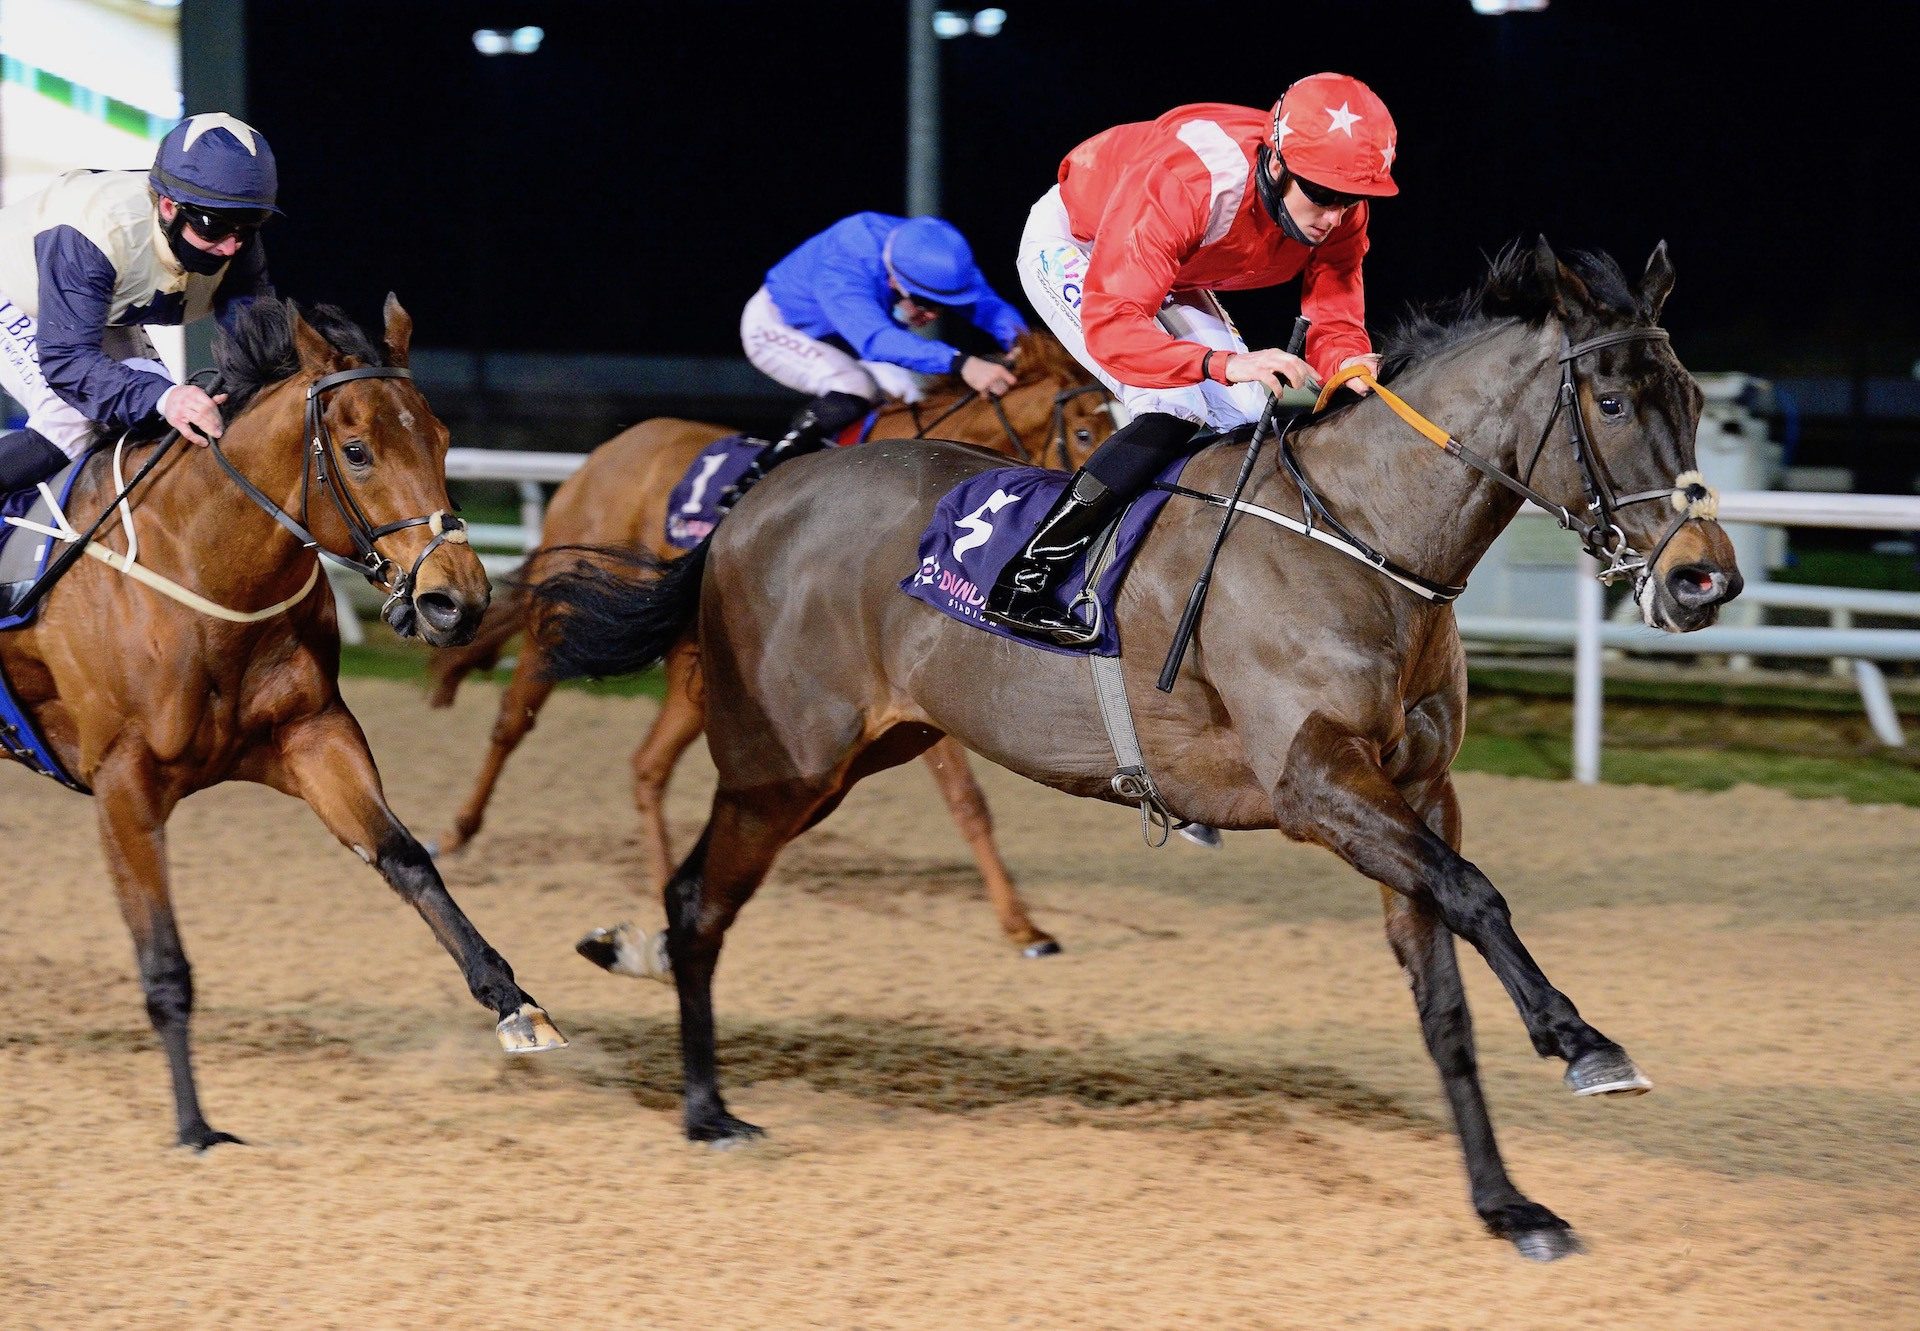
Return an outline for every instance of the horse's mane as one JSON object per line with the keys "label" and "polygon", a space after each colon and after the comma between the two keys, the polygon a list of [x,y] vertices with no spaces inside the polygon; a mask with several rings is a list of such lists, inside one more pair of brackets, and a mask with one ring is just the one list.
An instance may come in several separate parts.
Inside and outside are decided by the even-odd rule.
{"label": "horse's mane", "polygon": [[1057,379],[1070,384],[1092,383],[1095,378],[1071,356],[1063,344],[1052,333],[1040,328],[1031,328],[1019,335],[1014,348],[1016,362],[1023,380],[1041,377]]}
{"label": "horse's mane", "polygon": [[368,366],[385,365],[385,357],[379,345],[338,307],[323,304],[304,311],[291,301],[266,296],[246,304],[216,338],[213,350],[224,390],[229,394],[227,414],[236,417],[261,390],[292,376],[301,369],[292,327],[295,316],[301,317],[342,355]]}
{"label": "horse's mane", "polygon": [[[1542,273],[1535,247],[1514,240],[1490,259],[1487,274],[1478,286],[1450,300],[1428,307],[1411,306],[1401,323],[1382,341],[1382,380],[1389,379],[1412,364],[1459,345],[1505,322],[1519,321],[1536,327],[1554,313],[1555,290],[1550,275]],[[1647,321],[1648,313],[1634,287],[1613,257],[1602,251],[1575,251],[1561,258],[1566,267],[1585,284],[1593,301],[1608,311],[1627,319]]]}

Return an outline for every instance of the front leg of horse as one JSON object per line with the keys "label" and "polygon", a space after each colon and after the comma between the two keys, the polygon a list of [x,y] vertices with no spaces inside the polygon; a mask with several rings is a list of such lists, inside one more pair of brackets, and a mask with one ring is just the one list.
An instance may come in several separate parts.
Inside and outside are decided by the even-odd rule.
{"label": "front leg of horse", "polygon": [[1512,927],[1510,906],[1484,874],[1430,828],[1379,766],[1371,743],[1315,717],[1300,729],[1274,796],[1280,826],[1299,838],[1322,843],[1366,875],[1412,900],[1431,905],[1447,928],[1480,951],[1512,998],[1538,1054],[1562,1058],[1568,1065],[1567,1082],[1576,1093],[1643,1090],[1650,1086],[1616,1045],[1582,1018],[1572,1002],[1549,982]]}
{"label": "front leg of horse", "polygon": [[1582,1019],[1572,1003],[1550,985],[1512,930],[1507,904],[1479,871],[1455,851],[1459,818],[1445,777],[1417,791],[1419,809],[1380,770],[1366,741],[1310,724],[1293,748],[1275,800],[1282,827],[1291,834],[1326,845],[1388,890],[1388,934],[1414,989],[1423,1038],[1439,1070],[1466,1160],[1475,1211],[1493,1232],[1512,1241],[1525,1256],[1547,1261],[1580,1250],[1565,1221],[1523,1195],[1505,1174],[1479,1083],[1470,1021],[1449,932],[1463,936],[1484,954],[1516,1003],[1537,1052],[1567,1060],[1569,1084],[1583,1092],[1582,1072],[1607,1065],[1645,1089],[1645,1083],[1621,1049]]}
{"label": "front leg of horse", "polygon": [[219,1143],[239,1143],[241,1139],[209,1126],[199,1104],[191,1059],[189,1027],[193,1003],[192,973],[181,943],[171,905],[163,826],[174,801],[160,785],[150,756],[117,749],[92,777],[102,843],[122,914],[132,935],[148,1014],[167,1058],[174,1097],[178,1144],[200,1151]]}
{"label": "front leg of horse", "polygon": [[275,785],[305,800],[337,838],[380,872],[392,888],[420,913],[447,952],[455,959],[475,999],[498,1015],[497,1036],[507,1053],[525,1053],[565,1047],[567,1042],[540,1007],[516,984],[511,967],[484,939],[450,896],[429,854],[387,808],[373,761],[357,722],[342,708],[335,708],[285,730],[280,740]]}

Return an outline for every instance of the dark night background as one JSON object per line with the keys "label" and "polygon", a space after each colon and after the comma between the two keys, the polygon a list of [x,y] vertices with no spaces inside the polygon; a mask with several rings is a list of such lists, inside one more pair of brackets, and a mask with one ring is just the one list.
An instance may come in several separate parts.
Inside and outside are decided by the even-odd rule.
{"label": "dark night background", "polygon": [[[1912,217],[1914,82],[1893,5],[1774,9],[1618,0],[1555,0],[1545,13],[1483,18],[1461,0],[1316,6],[1010,3],[1002,35],[940,42],[945,113],[943,211],[971,237],[991,282],[1020,303],[1011,257],[1026,210],[1072,145],[1101,128],[1199,99],[1268,105],[1291,78],[1329,67],[1363,76],[1396,113],[1402,196],[1377,210],[1368,274],[1371,323],[1388,325],[1408,300],[1445,297],[1476,277],[1484,251],[1538,230],[1560,247],[1606,247],[1635,273],[1658,238],[1669,239],[1680,279],[1667,321],[1694,369],[1906,376],[1920,350]],[[249,113],[277,145],[288,214],[271,239],[281,289],[371,316],[389,285],[402,291],[426,344],[511,349],[738,355],[737,314],[766,267],[819,227],[857,209],[903,210],[905,13],[902,4],[252,3],[249,7]],[[1287,288],[1231,302],[1254,344],[1279,338],[1298,297]],[[470,44],[474,27],[530,24],[547,31],[537,55],[483,59]]]}

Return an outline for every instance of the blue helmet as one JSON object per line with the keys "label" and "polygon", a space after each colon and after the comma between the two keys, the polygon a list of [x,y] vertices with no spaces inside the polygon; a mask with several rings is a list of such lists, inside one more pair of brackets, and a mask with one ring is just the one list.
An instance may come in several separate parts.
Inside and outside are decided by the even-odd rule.
{"label": "blue helmet", "polygon": [[256,209],[277,212],[277,164],[264,137],[240,120],[221,112],[190,116],[171,129],[161,142],[149,177],[155,193],[180,203],[216,210]]}
{"label": "blue helmet", "polygon": [[890,276],[905,293],[938,305],[969,307],[992,294],[975,263],[970,247],[958,229],[943,219],[919,216],[904,223],[888,235],[882,255]]}

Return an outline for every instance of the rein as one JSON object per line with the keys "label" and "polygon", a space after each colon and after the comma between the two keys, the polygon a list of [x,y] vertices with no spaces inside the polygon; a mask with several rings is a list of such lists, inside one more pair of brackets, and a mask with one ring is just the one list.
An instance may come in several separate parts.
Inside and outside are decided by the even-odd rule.
{"label": "rein", "polygon": [[[991,396],[987,398],[1011,447],[1009,453],[1027,465],[1047,466],[1047,457],[1057,449],[1062,470],[1071,469],[1071,455],[1066,436],[1065,410],[1068,403],[1085,393],[1104,392],[1103,387],[1096,383],[1061,390],[1054,396],[1051,406],[1047,441],[1037,459],[1026,447],[999,398]],[[925,439],[933,429],[982,396],[978,390],[969,389],[931,420],[922,421],[919,403],[908,404],[915,426],[915,439]]]}
{"label": "rein", "polygon": [[[42,599],[83,554],[90,555],[147,586],[203,614],[232,623],[254,623],[276,616],[303,601],[318,581],[321,559],[357,572],[390,592],[381,614],[407,598],[423,562],[443,543],[465,543],[468,539],[463,520],[444,511],[374,527],[345,485],[330,433],[326,430],[321,394],[344,383],[371,378],[412,379],[410,370],[400,367],[364,367],[322,376],[307,389],[304,434],[312,443],[302,474],[302,519],[309,518],[310,480],[316,473],[346,525],[359,559],[348,559],[322,547],[304,521],[296,521],[242,474],[225,454],[217,439],[209,439],[209,450],[247,498],[319,556],[306,582],[292,597],[260,610],[245,612],[230,610],[135,562],[137,541],[128,500],[180,440],[179,430],[169,430],[133,478],[123,486],[84,533],[72,527],[44,481],[39,488],[48,501],[56,526],[46,527],[20,517],[6,521],[61,541],[68,546],[15,604],[12,613],[21,615]],[[434,536],[409,569],[393,578],[386,573],[398,566],[377,552],[374,543],[385,536],[418,525],[429,525]],[[128,534],[129,550],[125,557],[101,550],[93,541],[103,525],[118,512]],[[212,396],[220,386],[216,376],[206,385]],[[189,377],[188,383],[214,373],[205,369]]]}
{"label": "rein", "polygon": [[[1637,599],[1655,563],[1682,527],[1693,520],[1711,520],[1717,512],[1717,496],[1698,471],[1684,472],[1668,487],[1617,496],[1598,467],[1579,403],[1574,363],[1582,356],[1620,343],[1669,340],[1668,331],[1654,327],[1615,330],[1571,345],[1562,333],[1561,384],[1526,471],[1529,477],[1560,415],[1566,413],[1569,438],[1592,520],[1585,520],[1460,442],[1377,381],[1365,365],[1352,366],[1331,377],[1322,389],[1314,410],[1322,410],[1333,392],[1354,379],[1367,384],[1398,417],[1436,446],[1493,481],[1553,514],[1561,527],[1576,533],[1585,552],[1604,563],[1598,579],[1608,585],[1624,574],[1635,574],[1634,593]],[[1395,564],[1337,521],[1308,481],[1290,445],[1288,433],[1281,434],[1279,454],[1303,496],[1304,526],[1312,529],[1316,516],[1365,562],[1439,601],[1452,601],[1465,589],[1429,580]],[[1631,545],[1615,518],[1619,509],[1661,499],[1671,502],[1677,514],[1649,552],[1643,555]]]}

